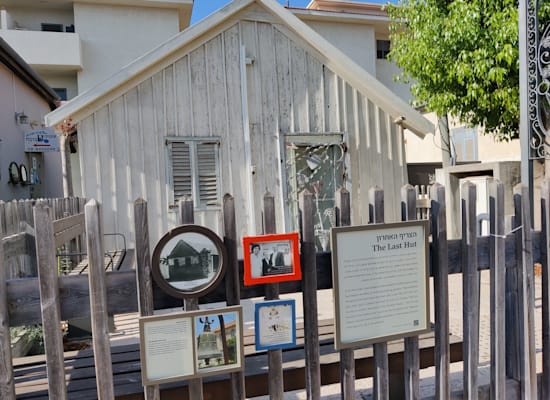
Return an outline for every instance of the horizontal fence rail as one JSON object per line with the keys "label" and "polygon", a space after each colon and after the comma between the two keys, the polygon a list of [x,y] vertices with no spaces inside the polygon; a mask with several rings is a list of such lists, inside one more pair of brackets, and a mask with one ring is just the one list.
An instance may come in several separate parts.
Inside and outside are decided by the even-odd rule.
{"label": "horizontal fence rail", "polygon": [[[462,188],[462,239],[446,240],[446,189],[438,184],[431,186],[429,195],[410,186],[403,187],[401,201],[402,221],[429,217],[431,231],[429,248],[430,276],[434,278],[433,296],[435,303],[434,337],[435,395],[436,399],[448,399],[451,395],[449,367],[451,361],[449,335],[449,274],[463,274],[463,392],[465,397],[475,399],[478,393],[480,271],[490,270],[491,327],[491,397],[497,399],[509,398],[504,388],[509,377],[519,383],[519,399],[534,399],[538,398],[534,337],[534,263],[541,264],[543,292],[548,294],[548,225],[550,214],[548,182],[543,190],[541,231],[533,231],[526,218],[530,213],[525,187],[518,185],[514,192],[515,213],[512,232],[505,232],[503,186],[494,179],[489,186],[489,236],[478,236],[476,208],[476,187],[468,182]],[[16,279],[5,278],[5,256],[0,259],[0,341],[6,342],[7,327],[43,323],[53,359],[60,363],[57,335],[59,321],[91,316],[99,332],[104,332],[108,315],[140,311],[142,315],[150,315],[156,310],[182,306],[181,302],[152,287],[148,241],[146,200],[136,200],[136,241],[141,247],[136,252],[136,270],[108,271],[97,267],[102,252],[98,210],[97,202],[88,206],[94,213],[93,220],[87,217],[84,232],[80,231],[83,221],[81,211],[58,218],[50,217],[54,206],[40,204],[40,229],[51,228],[50,245],[45,245],[41,237],[36,237],[39,276]],[[274,286],[243,286],[243,263],[236,258],[239,239],[235,235],[234,201],[228,194],[224,199],[225,244],[230,258],[230,269],[221,285],[201,299],[200,304],[224,301],[235,305],[242,299],[257,297],[277,298],[279,294],[302,292],[304,297],[304,331],[306,359],[305,378],[308,398],[320,398],[319,355],[319,338],[316,302],[312,300],[317,290],[333,288],[331,252],[315,253],[313,239],[314,195],[303,192],[300,198],[303,280],[282,282]],[[69,241],[77,231],[88,237],[88,246],[94,246],[94,273],[91,281],[88,275],[57,276],[51,274],[51,253],[46,251],[48,247],[54,248],[58,243],[54,232]],[[419,398],[419,337],[404,340],[403,399]],[[388,344],[382,341],[374,345],[374,396],[378,399],[390,398],[391,389],[388,378]],[[353,365],[354,351],[341,351],[341,377],[343,398],[353,398],[355,371]],[[13,377],[9,351],[3,351],[0,363],[1,398],[13,399]],[[370,190],[370,221],[377,224],[383,221],[384,192],[380,187]],[[547,393],[550,384],[548,367],[548,301],[542,301],[545,361],[542,381],[543,393]],[[353,225],[349,212],[349,192],[337,192],[337,225]],[[275,369],[270,387],[274,398],[281,398],[281,373],[278,352],[272,352],[270,366]],[[244,399],[244,376],[236,373],[232,378],[232,399]],[[106,397],[112,395],[112,380],[104,370],[96,373]],[[63,399],[63,378],[51,371],[53,389]],[[276,231],[269,206],[271,197],[266,196],[266,231]],[[159,399],[159,387],[146,388],[146,399]],[[108,344],[100,340],[97,345],[106,358]],[[5,235],[4,240],[17,240]]]}

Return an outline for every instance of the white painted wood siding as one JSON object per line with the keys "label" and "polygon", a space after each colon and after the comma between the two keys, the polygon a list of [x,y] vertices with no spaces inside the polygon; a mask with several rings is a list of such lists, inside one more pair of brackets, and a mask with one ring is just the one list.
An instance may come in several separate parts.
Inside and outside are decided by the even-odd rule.
{"label": "white painted wood siding", "polygon": [[[133,245],[133,201],[140,197],[148,201],[150,234],[153,245],[166,230],[176,225],[177,215],[169,208],[171,191],[166,174],[166,137],[220,137],[221,193],[231,193],[235,198],[239,236],[261,233],[261,210],[263,193],[268,190],[276,195],[278,229],[283,232],[283,191],[284,179],[281,149],[285,134],[305,134],[342,133],[348,147],[347,186],[352,192],[352,218],[355,223],[366,223],[368,218],[367,189],[374,184],[385,188],[388,206],[394,204],[389,198],[399,196],[399,188],[406,178],[401,128],[393,123],[393,119],[326,66],[323,61],[324,57],[307,46],[294,34],[274,21],[272,16],[258,7],[251,6],[239,19],[227,24],[218,32],[210,33],[207,38],[183,49],[176,61],[145,74],[141,83],[90,116],[79,125],[80,152],[83,175],[83,195],[88,198],[96,198],[103,206],[105,232],[121,232],[126,235],[129,245]],[[205,224],[222,234],[220,206],[217,210],[196,212],[196,223]],[[246,126],[250,133],[250,162],[245,158]],[[399,214],[397,209],[386,208],[386,221],[396,220]],[[248,196],[248,180],[253,184],[252,196]],[[242,47],[247,60],[240,59]],[[247,99],[243,101],[241,93],[246,93]]]}

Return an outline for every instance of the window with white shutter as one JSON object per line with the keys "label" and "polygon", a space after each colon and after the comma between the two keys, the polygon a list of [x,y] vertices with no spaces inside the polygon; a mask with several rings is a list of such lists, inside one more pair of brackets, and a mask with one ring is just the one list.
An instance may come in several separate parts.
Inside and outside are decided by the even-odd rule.
{"label": "window with white shutter", "polygon": [[219,141],[193,138],[168,138],[167,142],[168,156],[168,169],[173,194],[171,200],[170,208],[176,207],[179,200],[184,196],[191,196],[196,208],[209,208],[214,207],[219,208],[221,204],[220,193],[219,164]]}

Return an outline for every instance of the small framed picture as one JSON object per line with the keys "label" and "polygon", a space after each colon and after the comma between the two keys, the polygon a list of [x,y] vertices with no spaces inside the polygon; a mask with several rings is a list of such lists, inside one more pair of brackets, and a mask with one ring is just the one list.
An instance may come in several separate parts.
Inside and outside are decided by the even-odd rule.
{"label": "small framed picture", "polygon": [[222,241],[216,234],[208,228],[196,225],[182,225],[167,232],[159,241],[155,247],[152,257],[152,277],[161,289],[172,296],[182,298],[194,298],[202,296],[215,289],[222,280],[225,272],[226,251]]}
{"label": "small framed picture", "polygon": [[201,376],[205,376],[237,371],[241,369],[243,364],[242,321],[242,314],[240,308],[229,308],[218,310],[204,310],[194,315],[195,339],[195,363],[197,373]]}
{"label": "small framed picture", "polygon": [[268,350],[292,347],[296,345],[295,300],[282,300],[268,301],[255,304],[255,342],[256,350]]}
{"label": "small framed picture", "polygon": [[140,348],[142,368],[142,381],[144,385],[153,385],[193,378],[239,371],[243,368],[244,353],[242,337],[243,333],[242,310],[241,305],[219,309],[201,310],[143,317],[139,319],[140,339]]}
{"label": "small framed picture", "polygon": [[301,276],[299,249],[298,243],[299,239],[298,232],[293,233],[275,234],[247,237],[243,237],[244,264],[244,284],[248,286],[256,284],[274,283],[283,281],[300,280]]}

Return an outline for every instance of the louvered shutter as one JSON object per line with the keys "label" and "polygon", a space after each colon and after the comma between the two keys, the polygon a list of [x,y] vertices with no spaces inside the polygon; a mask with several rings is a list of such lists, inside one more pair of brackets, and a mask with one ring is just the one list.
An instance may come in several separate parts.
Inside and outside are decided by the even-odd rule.
{"label": "louvered shutter", "polygon": [[176,202],[184,196],[192,196],[192,174],[190,145],[188,143],[180,142],[171,142],[172,168],[173,185],[174,195],[174,202]]}
{"label": "louvered shutter", "polygon": [[215,206],[219,204],[218,151],[218,143],[196,143],[196,161],[198,177],[198,188],[199,194],[198,198],[200,206]]}

